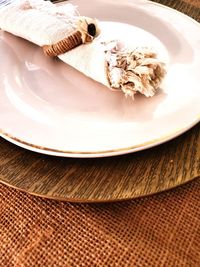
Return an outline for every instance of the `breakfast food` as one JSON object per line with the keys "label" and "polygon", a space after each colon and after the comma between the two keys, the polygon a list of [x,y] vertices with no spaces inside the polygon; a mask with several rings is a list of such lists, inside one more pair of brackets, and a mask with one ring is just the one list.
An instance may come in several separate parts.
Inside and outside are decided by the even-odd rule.
{"label": "breakfast food", "polygon": [[100,34],[100,29],[98,20],[86,17],[81,17],[78,13],[76,7],[68,3],[61,6],[57,6],[47,1],[39,0],[23,0],[13,1],[3,1],[0,5],[0,28],[15,35],[28,40],[42,47],[45,55],[53,57],[58,57],[63,61],[80,71],[89,77],[105,85],[110,88],[123,91],[126,96],[134,97],[135,93],[139,92],[147,97],[153,96],[159,87],[166,72],[164,64],[157,58],[157,54],[151,49],[147,47],[137,47],[127,48],[118,40],[101,40],[101,38],[97,38]]}

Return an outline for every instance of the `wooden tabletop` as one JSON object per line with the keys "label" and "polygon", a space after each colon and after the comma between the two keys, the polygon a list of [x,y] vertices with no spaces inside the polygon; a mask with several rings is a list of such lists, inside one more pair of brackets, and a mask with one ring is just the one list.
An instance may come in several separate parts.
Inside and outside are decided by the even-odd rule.
{"label": "wooden tabletop", "polygon": [[[175,139],[162,145],[143,151],[122,156],[94,159],[81,159],[61,158],[39,154],[20,148],[0,138],[0,181],[7,185],[39,196],[70,201],[93,202],[123,200],[151,194],[172,188],[187,182],[199,176],[200,176],[200,123],[186,133]],[[192,1],[192,7],[188,1],[161,0],[157,1],[177,9],[199,20],[200,20],[199,7],[199,1]]]}

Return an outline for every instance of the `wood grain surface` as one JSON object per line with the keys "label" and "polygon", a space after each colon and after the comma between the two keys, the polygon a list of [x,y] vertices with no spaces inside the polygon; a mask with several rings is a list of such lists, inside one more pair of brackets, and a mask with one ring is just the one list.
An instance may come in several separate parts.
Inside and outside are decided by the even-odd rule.
{"label": "wood grain surface", "polygon": [[45,197],[70,201],[93,202],[129,199],[154,193],[163,191],[189,181],[200,175],[200,125],[198,125],[181,136],[171,141],[148,150],[122,156],[94,159],[82,159],[62,158],[38,154],[18,147],[0,138],[0,178],[1,182],[29,193]]}
{"label": "wood grain surface", "polygon": [[[172,188],[192,180],[200,175],[200,123],[189,131],[177,138],[164,144],[151,149],[127,155],[107,158],[93,159],[83,159],[61,158],[34,153],[18,147],[0,138],[0,182],[38,196],[69,201],[92,202],[110,201],[130,199],[155,193]],[[177,9],[200,21],[200,1],[182,0],[177,1],[171,0],[154,1],[159,2]]]}

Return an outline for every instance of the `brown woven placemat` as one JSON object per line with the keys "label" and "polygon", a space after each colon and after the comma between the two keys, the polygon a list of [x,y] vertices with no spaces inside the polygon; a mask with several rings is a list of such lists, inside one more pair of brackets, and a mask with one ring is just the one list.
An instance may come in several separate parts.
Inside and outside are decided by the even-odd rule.
{"label": "brown woven placemat", "polygon": [[[73,204],[41,199],[15,190],[0,184],[0,267],[38,267],[93,266],[111,266],[162,267],[200,267],[200,177],[195,180],[183,186],[164,193],[131,201],[112,204]],[[160,2],[182,11],[200,21],[200,0],[160,0]]]}
{"label": "brown woven placemat", "polygon": [[9,188],[4,185],[0,185],[0,255],[1,267],[37,267],[94,266],[110,266],[163,267],[195,267],[200,266],[200,180],[199,178],[190,183],[171,191],[133,201],[109,204],[73,204],[42,199]]}

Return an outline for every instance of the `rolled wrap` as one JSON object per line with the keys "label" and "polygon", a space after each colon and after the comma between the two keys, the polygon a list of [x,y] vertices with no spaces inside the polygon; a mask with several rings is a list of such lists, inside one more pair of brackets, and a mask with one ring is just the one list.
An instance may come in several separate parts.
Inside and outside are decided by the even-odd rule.
{"label": "rolled wrap", "polygon": [[[87,76],[101,83],[110,88],[123,91],[125,95],[133,97],[137,91],[148,97],[154,95],[160,84],[166,72],[164,64],[157,59],[157,55],[150,49],[146,48],[138,48],[130,50],[124,49],[117,41],[109,40],[102,43],[100,40],[91,38],[92,42],[88,44],[83,44],[65,53],[58,55],[61,60],[75,68]],[[76,9],[73,5],[67,3],[61,6],[57,6],[49,2],[41,0],[19,0],[11,1],[1,1],[0,12],[0,28],[15,35],[28,40],[42,47],[47,45],[51,45],[57,43],[71,34],[77,29],[77,23],[80,19]]]}

